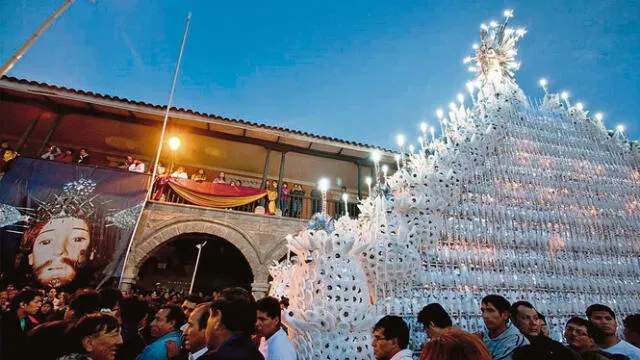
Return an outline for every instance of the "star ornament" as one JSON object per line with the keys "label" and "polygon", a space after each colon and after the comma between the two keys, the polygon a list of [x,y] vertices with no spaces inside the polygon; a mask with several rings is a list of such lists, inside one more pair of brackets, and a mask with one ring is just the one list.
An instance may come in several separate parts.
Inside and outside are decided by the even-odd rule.
{"label": "star ornament", "polygon": [[515,73],[520,67],[520,63],[516,61],[517,50],[516,45],[519,40],[526,34],[526,30],[522,28],[516,29],[509,26],[509,20],[513,15],[513,10],[508,10],[504,12],[505,18],[504,22],[500,24],[494,21],[490,22],[489,26],[481,24],[481,43],[478,45],[474,45],[475,55],[464,59],[464,63],[475,63],[475,66],[470,66],[469,71],[476,73],[477,79],[486,81],[499,80],[505,78],[513,80]]}

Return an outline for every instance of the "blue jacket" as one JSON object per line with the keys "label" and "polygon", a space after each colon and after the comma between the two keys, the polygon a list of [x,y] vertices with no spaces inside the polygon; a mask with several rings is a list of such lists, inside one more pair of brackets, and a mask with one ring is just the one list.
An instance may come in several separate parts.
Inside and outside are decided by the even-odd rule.
{"label": "blue jacket", "polygon": [[135,359],[138,360],[169,360],[165,343],[167,341],[172,340],[178,343],[179,346],[182,347],[182,342],[181,337],[179,331],[173,331],[159,338],[155,341],[144,348],[143,352]]}

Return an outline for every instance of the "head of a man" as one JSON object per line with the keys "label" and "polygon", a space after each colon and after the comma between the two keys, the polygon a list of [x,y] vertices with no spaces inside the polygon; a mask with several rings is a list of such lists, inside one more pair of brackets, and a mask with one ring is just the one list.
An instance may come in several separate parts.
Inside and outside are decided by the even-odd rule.
{"label": "head of a man", "polygon": [[409,328],[403,319],[397,316],[391,315],[387,315],[379,320],[374,327],[372,337],[372,345],[376,359],[379,360],[387,360],[392,358],[395,354],[407,348],[409,341]]}
{"label": "head of a man", "polygon": [[67,338],[72,347],[71,351],[82,354],[87,354],[92,360],[114,360],[118,348],[123,342],[120,332],[120,327],[117,319],[111,315],[102,313],[94,313],[86,315],[81,318],[66,331]]}
{"label": "head of a man", "polygon": [[427,335],[431,340],[441,335],[444,330],[452,326],[452,320],[444,308],[439,303],[432,303],[425,306],[418,314],[418,322],[421,323]]}
{"label": "head of a man", "polygon": [[503,296],[492,294],[494,295],[488,295],[483,298],[481,302],[481,313],[485,325],[489,331],[497,331],[506,327],[510,316],[510,303]]}
{"label": "head of a man", "polygon": [[100,311],[100,296],[97,291],[88,289],[80,289],[73,294],[69,303],[69,310],[65,314],[65,320],[69,320],[78,319],[84,315]]}
{"label": "head of a man", "polygon": [[604,335],[592,322],[578,317],[572,317],[567,323],[565,327],[564,337],[571,348],[580,353],[591,350],[598,342],[602,342]]}
{"label": "head of a man", "polygon": [[87,149],[85,148],[81,148],[79,152],[81,156],[87,156],[88,154]]}
{"label": "head of a man", "polygon": [[627,316],[623,321],[624,327],[624,334],[625,340],[635,346],[640,348],[640,314],[635,314]]}
{"label": "head of a man", "polygon": [[159,309],[150,325],[151,331],[151,336],[158,338],[163,336],[171,332],[176,331],[185,323],[185,315],[179,307],[173,305],[171,306],[166,306]]}
{"label": "head of a man", "polygon": [[238,287],[228,288],[221,291],[218,296],[213,299],[211,303],[209,317],[207,324],[206,337],[209,348],[215,348],[231,334],[242,333],[249,333],[253,331],[256,321],[256,302],[252,295],[245,289]]}
{"label": "head of a man", "polygon": [[14,296],[11,303],[11,309],[15,311],[21,319],[28,315],[35,316],[41,308],[43,302],[43,298],[40,292],[32,289],[24,289]]}
{"label": "head of a man", "polygon": [[616,319],[615,314],[611,308],[605,305],[601,304],[592,304],[587,308],[586,312],[587,318],[607,336],[615,336],[617,327],[618,325]]}
{"label": "head of a man", "polygon": [[90,260],[91,231],[88,221],[79,217],[65,216],[67,217],[53,217],[38,223],[27,230],[23,236],[22,246],[23,250],[29,253],[28,261],[38,282],[46,286],[57,287],[67,285],[76,277],[78,270]]}
{"label": "head of a man", "polygon": [[129,298],[125,298],[121,301],[120,306],[120,312],[121,320],[123,324],[135,324],[138,329],[146,325],[146,321],[149,310],[149,306],[147,302],[136,297],[131,297]]}
{"label": "head of a man", "polygon": [[256,331],[258,336],[268,339],[280,329],[281,325],[281,308],[280,303],[275,297],[265,297],[257,301],[257,310]]}
{"label": "head of a man", "polygon": [[209,314],[210,303],[198,305],[190,315],[187,322],[188,325],[184,333],[185,348],[192,353],[196,352],[207,346],[206,331]]}
{"label": "head of a man", "polygon": [[192,294],[192,295],[187,296],[182,303],[181,308],[184,313],[186,318],[188,318],[195,309],[196,308],[198,304],[202,302],[202,299],[197,295]]}
{"label": "head of a man", "polygon": [[528,337],[535,337],[540,335],[540,323],[537,312],[531,303],[524,301],[517,301],[511,305],[511,319],[514,325],[519,329],[521,333]]}

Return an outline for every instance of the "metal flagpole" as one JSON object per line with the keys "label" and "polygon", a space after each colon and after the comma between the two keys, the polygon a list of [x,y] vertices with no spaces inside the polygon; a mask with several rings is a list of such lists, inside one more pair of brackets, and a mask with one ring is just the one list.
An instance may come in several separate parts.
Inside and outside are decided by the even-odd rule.
{"label": "metal flagpole", "polygon": [[189,291],[190,295],[193,291],[193,289],[197,272],[200,259],[201,255],[202,248],[206,245],[207,241],[203,241],[205,242],[196,245],[197,249],[198,247],[198,252],[194,270],[193,273]]}
{"label": "metal flagpole", "polygon": [[40,36],[53,22],[57,18],[75,1],[73,0],[66,0],[56,11],[53,15],[50,16],[22,46],[2,67],[0,70],[0,77],[4,76],[15,64],[24,54],[29,48]]}
{"label": "metal flagpole", "polygon": [[[185,29],[175,70],[169,97],[163,121],[159,144],[156,152],[155,161],[152,170],[151,182],[144,201],[144,205],[141,210],[138,216],[131,240],[128,247],[123,265],[123,275],[125,270],[135,236],[139,226],[143,211],[147,203],[150,199],[153,189],[156,177],[157,169],[162,148],[164,141],[166,128],[172,103],[182,58],[190,25],[192,14],[193,13],[189,12],[187,18]],[[119,289],[122,284],[122,275],[120,278]]]}

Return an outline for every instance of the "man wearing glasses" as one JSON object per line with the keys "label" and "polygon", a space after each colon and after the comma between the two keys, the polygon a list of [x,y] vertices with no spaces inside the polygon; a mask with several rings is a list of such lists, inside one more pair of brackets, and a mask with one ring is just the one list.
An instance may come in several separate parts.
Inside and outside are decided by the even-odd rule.
{"label": "man wearing glasses", "polygon": [[621,359],[629,359],[626,357],[617,357],[621,355],[615,355],[616,357],[606,353],[599,348],[596,344],[605,336],[594,324],[587,320],[577,317],[572,317],[567,323],[565,329],[564,336],[570,348],[580,354],[583,359],[598,360]]}
{"label": "man wearing glasses", "polygon": [[411,350],[407,349],[409,341],[410,330],[403,319],[397,316],[388,315],[379,320],[374,327],[372,338],[372,346],[377,360],[413,360]]}

